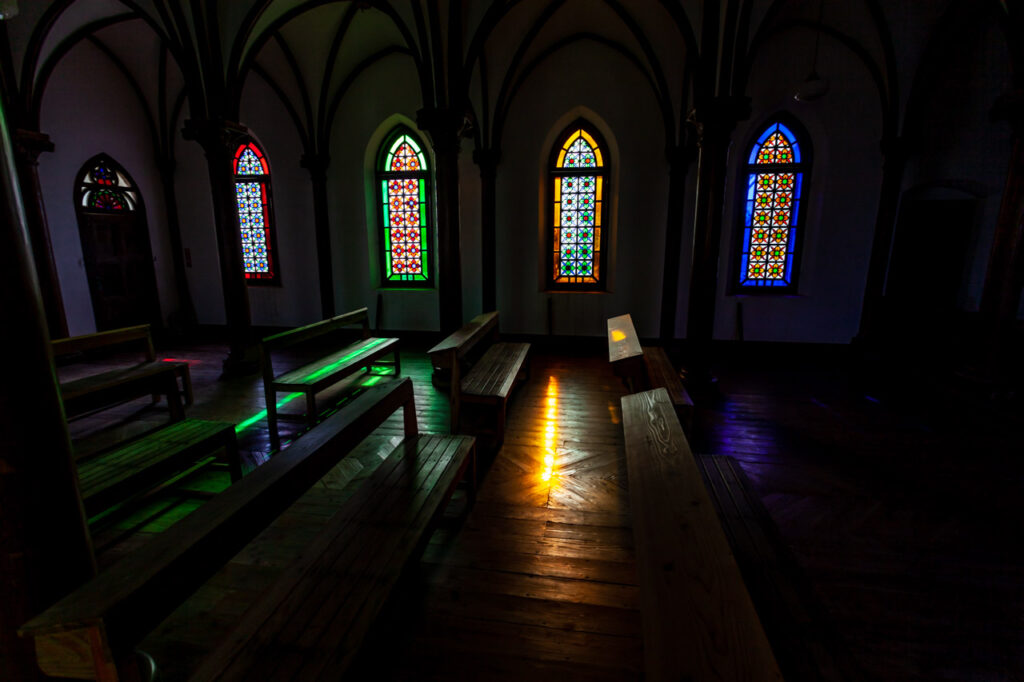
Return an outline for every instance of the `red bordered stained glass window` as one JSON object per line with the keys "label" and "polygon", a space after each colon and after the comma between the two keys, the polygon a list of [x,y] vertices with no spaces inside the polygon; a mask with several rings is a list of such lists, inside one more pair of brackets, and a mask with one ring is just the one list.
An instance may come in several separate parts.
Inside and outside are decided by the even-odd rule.
{"label": "red bordered stained glass window", "polygon": [[548,183],[551,193],[550,229],[547,244],[548,285],[554,289],[589,291],[605,289],[608,243],[606,187],[609,162],[607,148],[597,131],[584,121],[578,120],[560,135],[552,152]]}
{"label": "red bordered stained glass window", "polygon": [[433,267],[431,261],[432,243],[429,163],[421,143],[409,129],[400,126],[387,137],[378,154],[377,176],[380,224],[381,282],[383,287],[428,288],[433,286]]}
{"label": "red bordered stained glass window", "polygon": [[775,121],[763,129],[749,151],[746,164],[742,235],[738,261],[737,293],[759,292],[790,293],[796,290],[800,241],[802,237],[805,179],[809,169],[809,144],[798,135],[795,124]]}
{"label": "red bordered stained glass window", "polygon": [[250,141],[239,146],[234,156],[233,171],[235,178],[236,199],[244,270],[246,281],[250,284],[279,284],[279,270],[276,266],[276,236],[274,232],[270,191],[270,172],[268,162],[263,152],[255,142]]}

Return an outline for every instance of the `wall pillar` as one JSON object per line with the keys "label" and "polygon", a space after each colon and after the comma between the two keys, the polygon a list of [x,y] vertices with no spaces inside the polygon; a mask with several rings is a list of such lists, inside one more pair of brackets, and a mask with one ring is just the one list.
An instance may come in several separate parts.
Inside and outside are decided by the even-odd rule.
{"label": "wall pillar", "polygon": [[882,182],[863,301],[860,325],[856,341],[860,342],[869,341],[876,336],[884,322],[881,316],[885,283],[890,262],[891,249],[897,218],[908,151],[905,139],[897,137],[883,140],[882,145],[883,161]]}
{"label": "wall pillar", "polygon": [[438,286],[441,330],[442,334],[449,334],[462,325],[462,295],[460,223],[459,168],[460,135],[465,121],[464,113],[460,110],[431,108],[420,110],[417,115],[417,126],[430,135],[436,166],[435,170],[438,244]]}
{"label": "wall pillar", "polygon": [[23,206],[3,106],[0,102],[0,237],[4,246],[0,251],[0,314],[9,333],[5,334],[5,354],[13,360],[6,365],[5,389],[0,394],[0,679],[31,681],[42,677],[37,669],[32,640],[17,637],[16,628],[95,575],[95,563],[78,486],[78,480],[52,358],[41,291],[35,271],[27,219]]}
{"label": "wall pillar", "polygon": [[228,376],[252,373],[258,370],[258,357],[252,336],[250,306],[242,256],[241,240],[237,214],[237,204],[232,166],[234,148],[247,137],[247,129],[239,124],[225,121],[189,119],[185,123],[183,134],[185,139],[197,141],[205,152],[210,180],[228,336],[229,353],[223,364],[223,374]]}
{"label": "wall pillar", "polygon": [[500,150],[484,148],[473,151],[473,160],[480,167],[481,183],[481,252],[482,274],[482,307],[484,312],[497,310],[496,292],[496,169],[500,159]]}
{"label": "wall pillar", "polygon": [[683,144],[670,147],[666,150],[669,166],[669,185],[663,283],[661,311],[660,336],[662,343],[667,344],[675,339],[676,313],[678,301],[682,235],[685,205],[684,199],[688,169],[690,164],[696,156],[696,146]]}
{"label": "wall pillar", "polygon": [[325,152],[302,155],[300,165],[309,171],[313,190],[314,220],[316,240],[320,295],[322,318],[327,319],[335,315],[335,307],[333,277],[333,271],[327,191],[327,171],[331,159]]}
{"label": "wall pillar", "polygon": [[738,121],[749,117],[751,104],[748,97],[714,97],[695,112],[698,148],[697,185],[695,211],[693,259],[690,284],[687,335],[691,361],[699,376],[707,373],[711,341],[713,336],[718,279],[725,185],[729,147],[732,133]]}
{"label": "wall pillar", "polygon": [[38,175],[38,159],[41,152],[53,152],[54,146],[47,135],[36,131],[16,130],[14,134],[14,151],[21,194],[31,242],[32,256],[42,297],[47,324],[51,338],[62,338],[69,335],[57,271],[53,257],[52,243]]}

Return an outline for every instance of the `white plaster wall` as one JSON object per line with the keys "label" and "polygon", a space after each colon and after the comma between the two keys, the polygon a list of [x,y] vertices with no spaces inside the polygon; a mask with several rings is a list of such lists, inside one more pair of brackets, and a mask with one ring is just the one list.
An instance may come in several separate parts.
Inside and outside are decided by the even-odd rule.
{"label": "white plaster wall", "polygon": [[84,162],[96,154],[105,153],[122,165],[133,178],[143,199],[153,255],[160,306],[160,317],[166,324],[167,316],[177,308],[171,249],[166,224],[165,202],[153,150],[154,146],[140,105],[121,74],[97,49],[88,44],[81,44],[70,52],[53,73],[42,102],[40,129],[49,135],[56,151],[40,155],[39,175],[52,241],[55,261],[70,335],[78,335],[96,331],[73,199],[75,177]]}
{"label": "white plaster wall", "polygon": [[[656,336],[659,323],[667,194],[667,164],[661,117],[651,90],[632,65],[616,53],[587,40],[555,54],[534,71],[512,104],[501,143],[502,159],[497,170],[497,298],[504,332],[547,334],[547,305],[550,297],[553,313],[552,334],[598,336],[606,333],[606,319],[611,316],[629,312],[640,336]],[[610,219],[616,226],[610,271],[610,293],[547,293],[542,290],[539,269],[543,241],[539,236],[543,228],[541,200],[547,180],[546,167],[554,137],[576,117],[569,113],[582,107],[594,114],[591,118],[613,150],[611,163],[615,165],[607,197],[616,213]]]}

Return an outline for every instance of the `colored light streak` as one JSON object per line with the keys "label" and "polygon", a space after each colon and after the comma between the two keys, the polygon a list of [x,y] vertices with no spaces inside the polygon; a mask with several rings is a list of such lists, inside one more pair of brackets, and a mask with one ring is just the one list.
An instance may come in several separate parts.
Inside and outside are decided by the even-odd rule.
{"label": "colored light streak", "polygon": [[343,356],[334,362],[319,369],[311,373],[304,378],[305,381],[312,381],[332,371],[347,361],[367,351],[388,341],[388,338],[377,338],[371,340],[371,342],[350,353]]}
{"label": "colored light streak", "polygon": [[612,339],[615,343],[623,340],[626,338],[626,334],[618,329],[614,329],[611,333]]}
{"label": "colored light streak", "polygon": [[557,424],[558,387],[555,376],[549,376],[546,397],[546,407],[544,430],[543,467],[540,474],[541,482],[550,482],[552,478],[557,476],[555,466],[556,462],[557,440],[558,433]]}

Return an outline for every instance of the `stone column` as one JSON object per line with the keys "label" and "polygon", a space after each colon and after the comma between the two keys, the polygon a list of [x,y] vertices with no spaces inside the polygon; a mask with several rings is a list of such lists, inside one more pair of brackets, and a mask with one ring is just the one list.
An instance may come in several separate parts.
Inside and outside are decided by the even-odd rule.
{"label": "stone column", "polygon": [[229,354],[223,364],[224,376],[231,376],[251,373],[258,370],[258,355],[252,338],[251,319],[248,290],[245,280],[232,164],[234,149],[247,135],[247,129],[237,123],[191,119],[186,121],[183,133],[185,139],[197,141],[205,152],[210,180],[229,344]]}
{"label": "stone column", "polygon": [[78,487],[78,480],[51,353],[41,291],[36,274],[25,213],[14,166],[14,153],[0,102],[0,239],[4,246],[0,251],[0,314],[4,318],[6,363],[4,391],[0,392],[0,679],[32,681],[41,678],[36,665],[32,641],[17,637],[16,628],[94,575],[95,563]]}
{"label": "stone column", "polygon": [[21,193],[31,241],[32,255],[42,297],[49,333],[52,338],[68,337],[66,318],[56,267],[53,257],[52,244],[38,174],[38,159],[41,152],[53,152],[54,146],[47,135],[36,131],[18,130],[14,133],[14,150]]}
{"label": "stone column", "polygon": [[693,113],[697,131],[698,156],[693,255],[686,339],[691,350],[690,357],[698,376],[711,377],[707,372],[714,325],[728,153],[731,136],[737,122],[749,117],[751,104],[748,97],[714,97]]}
{"label": "stone column", "polygon": [[303,154],[300,164],[309,171],[312,185],[314,209],[314,223],[316,238],[320,295],[322,316],[325,320],[335,315],[332,257],[327,192],[327,171],[331,158],[325,153]]}
{"label": "stone column", "polygon": [[481,181],[481,242],[482,286],[482,305],[484,313],[497,309],[496,296],[496,168],[500,160],[500,150],[487,148],[473,150],[473,160],[480,167]]}
{"label": "stone column", "polygon": [[434,175],[436,191],[438,250],[438,285],[441,332],[448,335],[462,325],[462,296],[460,224],[459,167],[460,135],[464,121],[463,111],[448,109],[421,109],[417,116],[417,126],[430,135],[436,165]]}
{"label": "stone column", "polygon": [[897,137],[883,140],[881,145],[883,156],[882,182],[863,302],[859,331],[856,339],[857,343],[870,342],[879,331],[883,321],[879,319],[883,300],[885,282],[890,262],[891,248],[898,212],[907,157],[907,146],[905,138]]}
{"label": "stone column", "polygon": [[663,286],[661,312],[660,337],[664,345],[673,341],[675,337],[676,311],[678,300],[681,243],[685,208],[684,200],[688,170],[691,163],[696,156],[696,146],[683,144],[670,147],[666,150],[669,167],[669,192],[668,197]]}

